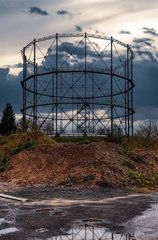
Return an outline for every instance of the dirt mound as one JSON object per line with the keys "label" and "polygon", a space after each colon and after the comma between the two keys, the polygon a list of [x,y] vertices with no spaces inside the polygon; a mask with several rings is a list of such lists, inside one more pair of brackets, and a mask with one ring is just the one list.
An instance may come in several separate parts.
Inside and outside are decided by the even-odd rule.
{"label": "dirt mound", "polygon": [[0,181],[13,183],[22,186],[29,186],[39,184],[57,186],[89,187],[100,186],[106,187],[119,186],[155,186],[158,182],[158,169],[157,165],[158,161],[154,152],[142,152],[140,151],[127,153],[119,144],[109,142],[101,141],[99,142],[92,142],[88,144],[70,143],[59,143],[49,146],[42,146],[27,150],[24,150],[11,157],[9,166],[7,170],[0,174]]}

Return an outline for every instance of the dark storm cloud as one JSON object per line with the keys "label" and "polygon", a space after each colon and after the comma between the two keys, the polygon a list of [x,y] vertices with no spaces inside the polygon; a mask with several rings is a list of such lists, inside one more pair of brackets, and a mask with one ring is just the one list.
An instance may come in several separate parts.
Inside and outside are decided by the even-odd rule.
{"label": "dark storm cloud", "polygon": [[144,50],[139,50],[135,53],[142,57],[143,60],[144,58],[152,62],[157,62],[158,60],[156,56],[152,51]]}
{"label": "dark storm cloud", "polygon": [[38,15],[45,16],[49,15],[47,11],[40,8],[36,6],[33,6],[29,8],[29,12],[30,14],[34,14]]}
{"label": "dark storm cloud", "polygon": [[57,13],[57,15],[62,16],[67,16],[65,15],[72,16],[72,13],[66,10],[59,10],[55,13]]}
{"label": "dark storm cloud", "polygon": [[0,68],[0,83],[1,85],[3,83],[3,79],[7,79],[6,78],[9,72],[9,68]]}
{"label": "dark storm cloud", "polygon": [[156,120],[157,122],[158,116],[158,107],[138,107],[136,112],[135,115],[135,120],[143,121],[148,119],[149,120],[154,121]]}
{"label": "dark storm cloud", "polygon": [[9,74],[9,68],[0,68],[0,113],[3,110],[6,104],[6,103],[10,103],[14,106],[14,110],[17,112],[20,112],[21,102],[22,97],[21,95],[22,91],[20,81],[21,77],[21,73],[20,72],[19,76],[14,76]]}
{"label": "dark storm cloud", "polygon": [[19,63],[14,65],[16,68],[22,68],[23,66],[23,64],[22,63]]}
{"label": "dark storm cloud", "polygon": [[121,34],[126,34],[130,35],[132,33],[129,31],[122,30],[118,33]]}
{"label": "dark storm cloud", "polygon": [[151,47],[154,40],[150,38],[136,38],[133,40],[133,44],[140,45],[144,45],[150,47]]}
{"label": "dark storm cloud", "polygon": [[[70,42],[63,42],[59,47],[59,52],[62,53],[61,57],[66,52],[70,54],[80,60],[84,59],[85,55],[85,52],[84,41],[80,41],[75,44]],[[86,51],[88,56],[92,57],[97,58],[99,53],[100,49],[98,44],[94,42],[91,42],[91,45],[87,45],[87,47]],[[106,53],[102,54],[102,58],[103,56],[103,55],[107,57],[108,55],[108,50]]]}
{"label": "dark storm cloud", "polygon": [[16,63],[18,64],[9,65],[5,65],[5,67],[10,68],[22,68],[23,67],[23,63]]}
{"label": "dark storm cloud", "polygon": [[[158,64],[150,61],[139,61],[141,62],[136,62],[134,65],[134,74],[135,84],[136,86],[134,90],[134,103],[136,111],[136,116],[135,116],[137,120],[148,119],[154,119],[154,116],[157,116],[156,112],[154,115],[154,109],[158,109],[158,93],[157,95],[158,83],[157,79],[158,73]],[[150,113],[149,115],[148,109],[150,109]]]}
{"label": "dark storm cloud", "polygon": [[136,86],[134,90],[134,103],[136,111],[135,118],[136,120],[140,120],[149,119],[154,120],[157,118],[158,114],[158,96],[157,92],[158,84],[157,80],[158,70],[158,63],[157,65],[158,59],[157,52],[154,46],[153,45],[154,40],[150,38],[137,38],[133,40],[133,45],[135,52],[135,57],[136,57],[134,66],[135,84]]}
{"label": "dark storm cloud", "polygon": [[144,27],[141,29],[143,29],[143,33],[148,34],[154,36],[158,36],[158,34],[154,28],[150,28]]}
{"label": "dark storm cloud", "polygon": [[156,48],[153,43],[154,41],[153,39],[149,38],[135,38],[133,41],[133,48],[135,52],[136,56],[136,60],[137,59],[138,55],[143,62],[145,60],[153,62],[157,62],[158,58],[156,54],[157,53]]}
{"label": "dark storm cloud", "polygon": [[80,26],[76,25],[75,28],[77,32],[82,32],[82,28]]}

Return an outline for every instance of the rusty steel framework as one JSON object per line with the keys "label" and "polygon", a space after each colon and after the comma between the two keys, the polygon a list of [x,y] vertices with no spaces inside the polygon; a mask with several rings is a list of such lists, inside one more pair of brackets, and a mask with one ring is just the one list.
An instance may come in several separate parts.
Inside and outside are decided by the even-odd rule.
{"label": "rusty steel framework", "polygon": [[133,90],[134,86],[133,75],[133,53],[131,47],[111,37],[109,38],[105,36],[97,35],[86,33],[62,34],[57,34],[43,38],[35,39],[22,49],[23,63],[23,78],[22,82],[23,94],[23,106],[22,110],[24,127],[27,120],[31,121],[34,128],[40,129],[52,135],[108,135],[113,136],[117,134],[129,135],[133,135]]}

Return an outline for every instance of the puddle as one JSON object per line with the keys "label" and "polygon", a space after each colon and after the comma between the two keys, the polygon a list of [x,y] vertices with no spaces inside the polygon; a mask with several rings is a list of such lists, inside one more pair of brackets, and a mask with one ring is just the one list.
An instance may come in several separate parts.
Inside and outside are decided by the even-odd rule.
{"label": "puddle", "polygon": [[18,208],[10,208],[7,215],[5,219],[5,222],[9,224],[16,224],[16,217],[19,210]]}
{"label": "puddle", "polygon": [[[148,199],[149,204],[146,204],[144,208],[140,208],[146,199],[147,198],[140,198],[146,196],[152,197],[148,194],[129,194],[131,195],[103,198],[98,200],[86,199],[65,199],[55,198],[48,200],[35,201],[23,203],[20,205],[10,205],[7,212],[1,211],[2,214],[0,220],[0,240],[2,235],[8,235],[4,237],[9,240],[12,234],[20,234],[20,238],[21,240],[29,228],[29,235],[27,240],[154,240],[158,239],[158,204],[152,204],[151,207],[142,213],[142,211],[152,203],[158,202],[158,196]],[[137,208],[138,206],[138,211],[135,211],[133,215],[131,213],[132,209]],[[128,219],[123,217],[127,214],[131,214]],[[130,209],[130,211],[124,211],[124,203],[126,207],[126,210]],[[136,216],[136,214],[142,214],[142,215]],[[116,222],[115,219],[115,211],[116,213]],[[31,224],[33,224],[33,229]]]}
{"label": "puddle", "polygon": [[129,230],[134,232],[137,237],[139,237],[139,239],[147,240],[150,239],[154,240],[158,239],[158,204],[152,204],[150,208],[143,213],[143,215],[135,217],[132,221],[129,221],[126,225],[126,230],[129,231]]}
{"label": "puddle", "polygon": [[72,227],[69,231],[65,231],[64,229],[61,229],[61,234],[57,236],[53,236],[48,238],[40,238],[28,239],[31,240],[99,240],[103,239],[110,240],[136,240],[138,239],[134,237],[134,235],[129,234],[125,234],[111,233],[107,228],[103,227],[95,226],[91,224],[84,224],[80,225],[76,225]]}
{"label": "puddle", "polygon": [[[129,234],[125,234],[111,233],[107,228],[103,227],[96,226],[92,224],[83,224],[85,225],[75,226],[68,232],[67,231],[67,236],[58,236],[57,240],[62,238],[62,240],[70,239],[83,240],[98,240],[102,239],[115,240],[134,240],[134,235]],[[56,240],[56,238],[52,238],[55,240]]]}
{"label": "puddle", "polygon": [[18,231],[20,230],[14,227],[9,227],[11,228],[7,228],[0,230],[0,236],[5,235],[11,233],[13,233]]}
{"label": "puddle", "polygon": [[0,218],[0,225],[6,220],[4,218]]}

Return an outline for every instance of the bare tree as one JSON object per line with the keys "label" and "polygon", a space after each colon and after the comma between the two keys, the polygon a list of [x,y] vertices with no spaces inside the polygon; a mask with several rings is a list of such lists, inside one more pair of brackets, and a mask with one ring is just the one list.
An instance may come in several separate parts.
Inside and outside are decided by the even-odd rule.
{"label": "bare tree", "polygon": [[147,121],[143,122],[143,123],[139,125],[138,129],[136,131],[136,135],[143,137],[147,139],[157,138],[158,136],[158,123],[156,122]]}

